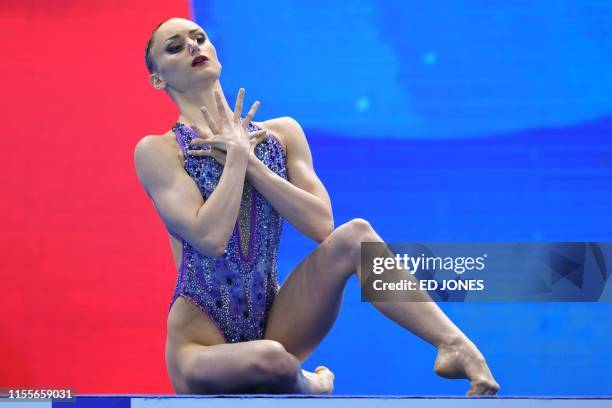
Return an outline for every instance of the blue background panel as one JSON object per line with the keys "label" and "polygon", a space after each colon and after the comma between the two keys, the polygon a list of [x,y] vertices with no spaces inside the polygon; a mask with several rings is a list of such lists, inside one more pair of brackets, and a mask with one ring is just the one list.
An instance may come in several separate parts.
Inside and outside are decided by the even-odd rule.
{"label": "blue background panel", "polygon": [[[611,52],[612,3],[603,1],[452,1],[421,2],[325,1],[245,2],[193,2],[194,15],[216,46],[223,68],[221,81],[229,99],[243,85],[250,100],[262,99],[258,120],[282,116],[293,116],[304,128],[313,153],[315,169],[330,192],[337,226],[355,217],[366,218],[386,241],[612,241],[612,109]],[[612,395],[612,354],[609,347],[612,303],[551,303],[441,304],[442,308],[482,350],[505,395]],[[335,372],[337,394],[463,394],[468,382],[438,379],[432,372],[435,350],[377,313],[371,305],[360,302],[358,282],[353,278],[348,284],[341,314],[333,329],[305,366],[310,369],[325,363]],[[316,246],[286,223],[280,254],[281,280]]]}

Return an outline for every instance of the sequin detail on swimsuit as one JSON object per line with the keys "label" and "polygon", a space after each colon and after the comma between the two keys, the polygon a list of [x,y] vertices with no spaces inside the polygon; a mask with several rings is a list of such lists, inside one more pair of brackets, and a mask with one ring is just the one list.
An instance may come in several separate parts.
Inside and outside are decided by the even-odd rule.
{"label": "sequin detail on swimsuit", "polygon": [[[185,240],[174,234],[182,243],[182,259],[177,281],[170,305],[180,296],[184,296],[203,310],[217,326],[228,343],[262,339],[268,314],[278,289],[277,255],[282,228],[283,218],[249,182],[245,180],[238,219],[223,255],[215,257],[203,255]],[[191,139],[197,136],[192,129],[178,122],[172,128],[185,158],[184,169],[197,184],[204,198],[207,199],[217,186],[224,166],[209,156],[193,156],[187,153]],[[279,140],[270,133],[268,139],[255,147],[255,154],[267,167],[280,176],[287,180],[286,156]],[[261,129],[251,122],[248,127],[249,132]]]}

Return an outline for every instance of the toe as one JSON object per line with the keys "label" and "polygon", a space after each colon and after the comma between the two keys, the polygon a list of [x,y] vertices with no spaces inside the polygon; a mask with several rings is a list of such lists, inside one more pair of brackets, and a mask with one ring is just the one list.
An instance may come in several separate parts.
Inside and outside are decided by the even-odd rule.
{"label": "toe", "polygon": [[325,366],[319,366],[315,369],[315,373],[319,374],[319,373],[323,371],[327,371],[332,378],[332,379],[336,377],[335,376],[331,370]]}
{"label": "toe", "polygon": [[496,395],[499,389],[499,385],[494,381],[482,380],[484,381],[472,381],[469,391],[465,395]]}

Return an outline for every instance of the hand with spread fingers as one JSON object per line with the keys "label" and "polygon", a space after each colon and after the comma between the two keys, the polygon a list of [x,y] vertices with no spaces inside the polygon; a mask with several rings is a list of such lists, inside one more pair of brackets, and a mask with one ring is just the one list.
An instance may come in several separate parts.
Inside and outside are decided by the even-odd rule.
{"label": "hand with spread fingers", "polygon": [[205,148],[202,150],[188,150],[189,154],[195,156],[211,156],[224,165],[226,160],[228,150],[237,150],[249,156],[253,153],[256,145],[267,138],[267,130],[261,130],[248,132],[248,126],[260,105],[260,101],[256,101],[252,106],[244,120],[241,119],[245,89],[241,87],[238,94],[233,114],[230,118],[223,108],[220,94],[215,91],[215,99],[221,123],[214,123],[214,121],[205,107],[201,107],[202,114],[210,130],[202,130],[194,125],[191,126],[198,136],[191,141],[190,147],[199,146]]}

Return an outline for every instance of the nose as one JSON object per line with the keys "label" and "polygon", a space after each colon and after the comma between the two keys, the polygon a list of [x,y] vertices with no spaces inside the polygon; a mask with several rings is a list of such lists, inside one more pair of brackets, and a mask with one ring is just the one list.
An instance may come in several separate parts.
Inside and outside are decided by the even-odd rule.
{"label": "nose", "polygon": [[199,50],[199,46],[196,41],[192,40],[188,40],[187,45],[188,48],[190,53],[193,54],[194,54],[194,52]]}

